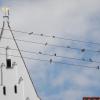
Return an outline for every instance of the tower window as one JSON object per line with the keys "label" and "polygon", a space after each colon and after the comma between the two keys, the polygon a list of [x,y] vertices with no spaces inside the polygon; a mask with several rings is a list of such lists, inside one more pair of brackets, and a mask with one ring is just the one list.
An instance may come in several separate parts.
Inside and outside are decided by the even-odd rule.
{"label": "tower window", "polygon": [[14,89],[15,94],[17,94],[17,86],[15,84]]}
{"label": "tower window", "polygon": [[3,90],[3,94],[6,95],[6,87],[4,85]]}
{"label": "tower window", "polygon": [[7,59],[7,68],[11,68],[11,59]]}

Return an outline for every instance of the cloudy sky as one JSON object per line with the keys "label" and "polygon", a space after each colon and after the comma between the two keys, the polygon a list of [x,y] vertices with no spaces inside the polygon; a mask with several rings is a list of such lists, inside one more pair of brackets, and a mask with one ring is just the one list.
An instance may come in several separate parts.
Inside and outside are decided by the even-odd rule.
{"label": "cloudy sky", "polygon": [[[12,29],[19,30],[27,32],[34,32],[40,34],[46,34],[51,36],[55,36],[62,37],[69,39],[93,42],[98,43],[100,43],[99,35],[100,33],[100,0],[0,0],[0,8],[5,7],[5,6],[10,8],[10,20]],[[73,64],[73,65],[52,63],[39,61],[34,61],[25,59],[26,62],[38,94],[42,100],[82,100],[82,97],[87,96],[100,96],[100,70],[97,70],[96,67],[99,66],[99,63],[93,62],[89,62],[76,60],[54,57],[43,55],[37,55],[33,54],[23,53],[24,56],[26,56],[39,59],[46,60],[52,59],[54,61],[60,61],[60,62]],[[64,46],[69,46],[72,48],[86,49],[85,52],[81,52],[81,50],[69,49],[61,47],[47,46],[36,44],[24,43],[18,42],[20,49],[22,49],[30,51],[41,52],[49,54],[55,54],[55,53],[60,56],[71,57],[73,57],[79,59],[84,59],[89,61],[91,59],[94,61],[100,62],[100,52],[93,52],[96,51],[100,51],[100,44],[94,44],[71,41],[60,39],[55,39],[48,37],[43,37],[32,35],[18,33],[14,33],[15,37],[19,39],[35,41],[35,42],[52,44]],[[82,65],[87,66],[94,67],[92,68],[84,68],[81,66],[75,66],[74,64]],[[2,12],[0,9],[0,26],[2,26]]]}

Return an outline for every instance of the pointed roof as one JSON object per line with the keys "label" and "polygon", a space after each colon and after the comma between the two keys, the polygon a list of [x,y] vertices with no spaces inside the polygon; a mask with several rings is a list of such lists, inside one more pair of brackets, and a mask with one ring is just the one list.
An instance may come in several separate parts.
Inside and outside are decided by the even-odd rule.
{"label": "pointed roof", "polygon": [[[7,8],[5,14],[3,17],[4,20],[3,23],[0,35],[0,47],[5,47],[1,50],[0,51],[4,53],[0,55],[0,59],[2,64],[0,65],[4,64],[6,67],[3,68],[3,65],[1,68],[2,72],[1,70],[1,82],[2,84],[0,85],[3,86],[3,89],[7,87],[9,87],[8,89],[12,87],[13,85],[15,89],[15,93],[17,91],[17,87],[18,87],[19,91],[17,96],[12,95],[12,98],[11,96],[12,91],[8,90],[11,92],[7,93],[11,95],[10,96],[8,94],[7,97],[5,97],[1,96],[2,92],[1,94],[1,86],[0,88],[0,98],[5,98],[1,100],[8,100],[9,97],[9,100],[13,99],[18,100],[20,99],[21,100],[40,100],[38,96],[32,80],[31,78],[25,62],[18,45],[16,40],[15,38],[9,22],[9,11]],[[11,67],[14,63],[15,65],[15,66],[11,68],[13,69],[8,70],[7,67],[7,63],[6,63],[9,58],[11,61]],[[6,32],[6,34],[4,33],[5,29],[5,28],[6,24],[8,29]],[[14,50],[12,52],[12,49],[16,49]],[[9,34],[8,32],[9,29]],[[23,99],[20,98],[25,98]],[[2,56],[4,57],[1,57]],[[15,98],[16,96],[16,99]]]}

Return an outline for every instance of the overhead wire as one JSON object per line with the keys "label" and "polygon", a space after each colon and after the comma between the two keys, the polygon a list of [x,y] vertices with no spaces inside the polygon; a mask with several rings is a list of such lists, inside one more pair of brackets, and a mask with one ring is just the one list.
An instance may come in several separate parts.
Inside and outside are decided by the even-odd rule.
{"label": "overhead wire", "polygon": [[[15,32],[26,34],[24,33],[29,34],[31,34],[39,36],[49,37],[58,39],[67,40],[79,42],[84,43],[91,44],[100,45],[100,43],[94,42],[83,41],[74,39],[61,37],[53,35],[52,36],[47,34],[38,33],[32,32],[27,32],[16,30],[13,29],[12,31]],[[10,30],[8,29],[3,29],[6,30]],[[1,27],[0,29],[2,29]]]}
{"label": "overhead wire", "polygon": [[[55,53],[51,54],[47,53],[44,53],[40,51],[39,52],[33,51],[29,51],[20,49],[21,52],[30,53],[30,54],[43,55],[54,57],[60,58],[64,58],[74,60],[79,60],[80,61],[94,63],[92,62],[99,63],[100,65],[100,62],[99,61],[95,61],[91,58],[88,59],[88,60],[84,58],[81,59],[81,58],[70,57],[66,56],[62,56],[58,55]],[[11,50],[16,50],[18,49],[8,48]],[[5,47],[0,47],[1,49],[5,49]]]}
{"label": "overhead wire", "polygon": [[[35,42],[35,41],[20,40],[20,39],[15,39],[16,41],[27,42],[27,43],[34,43],[34,44],[44,45],[47,46],[48,45],[48,46],[60,47],[60,48],[69,48],[69,49],[76,49],[76,50],[81,50],[83,53],[85,51],[99,52],[99,51],[89,50],[89,49],[80,49],[80,48],[73,48],[69,46],[63,46],[63,45],[55,45],[55,44],[49,44],[47,41],[46,43]],[[60,63],[60,64],[68,64],[68,65],[83,66],[83,65],[75,65],[75,64],[63,63],[63,62],[56,62],[56,61],[52,61],[52,59],[50,59],[51,61],[49,62]],[[2,37],[3,39],[11,39],[12,38]],[[15,31],[15,32],[21,32],[21,31],[15,31],[15,30],[11,30],[11,31]],[[49,54],[44,54],[44,55],[54,56]],[[41,61],[48,61],[48,60],[42,60],[40,59]],[[41,36],[45,36],[42,33]],[[70,58],[70,59],[75,59],[75,58]],[[81,60],[81,59],[78,59],[76,58],[77,60]],[[100,62],[92,61],[98,63]],[[5,29],[5,30],[9,30],[9,29]],[[23,57],[23,58],[27,58],[27,57]],[[84,66],[84,67],[88,67],[88,66]],[[22,33],[25,33],[25,32],[22,32]],[[52,37],[55,38],[55,36]],[[58,57],[61,57],[61,56],[58,56]],[[28,58],[28,59],[31,59],[31,58]],[[90,43],[89,41],[88,43]],[[23,51],[24,53],[25,51]],[[39,59],[37,59],[38,61]],[[96,44],[94,43],[94,44]],[[50,36],[49,36],[50,37]],[[76,40],[75,41],[76,41]],[[26,51],[27,52],[27,51]],[[13,55],[12,55],[13,56]],[[17,56],[16,56],[17,57]],[[33,59],[33,58],[32,58]],[[35,60],[35,59],[34,59]],[[85,60],[86,61],[86,60]],[[89,68],[90,68],[90,67]]]}
{"label": "overhead wire", "polygon": [[[83,52],[89,52],[100,53],[100,50],[93,50],[84,48],[80,48],[72,47],[68,45],[65,46],[63,45],[49,44],[51,43],[45,42],[45,43],[33,41],[24,40],[15,38],[16,41],[18,41],[22,42],[35,44],[47,46],[51,46],[55,47],[68,49],[77,50]],[[11,39],[13,38],[2,37],[2,39]]]}
{"label": "overhead wire", "polygon": [[[49,64],[55,63],[56,64],[67,65],[80,67],[83,68],[81,67],[85,68],[98,69],[99,69],[99,66],[94,67],[90,66],[82,65],[70,63],[68,63],[57,61],[55,61],[51,60],[53,61]],[[23,58],[30,60],[39,61],[46,62],[50,62],[50,60],[44,59],[40,59],[28,57],[23,56]],[[7,56],[17,57],[22,58],[20,56],[10,55]],[[1,53],[0,54],[1,55],[5,55],[7,54]]]}

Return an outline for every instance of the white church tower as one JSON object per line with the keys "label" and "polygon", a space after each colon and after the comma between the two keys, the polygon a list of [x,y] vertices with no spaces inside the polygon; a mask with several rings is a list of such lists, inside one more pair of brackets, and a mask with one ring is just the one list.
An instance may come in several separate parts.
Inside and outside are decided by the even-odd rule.
{"label": "white church tower", "polygon": [[[3,20],[3,24],[0,35],[0,100],[40,100],[40,99],[37,94],[32,81],[30,77],[29,73],[24,60],[17,43],[11,28],[10,26],[9,19],[9,9],[5,8],[3,9],[5,14],[4,13]],[[5,28],[9,29],[7,30],[3,29]]]}

